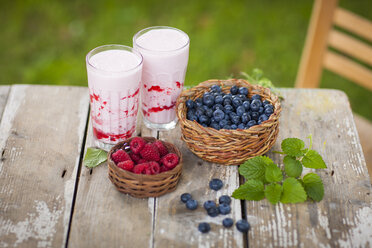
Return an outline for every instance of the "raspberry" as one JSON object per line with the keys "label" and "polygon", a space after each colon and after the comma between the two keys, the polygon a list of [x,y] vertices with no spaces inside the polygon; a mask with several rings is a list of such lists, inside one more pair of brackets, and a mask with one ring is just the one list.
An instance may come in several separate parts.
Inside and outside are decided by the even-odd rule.
{"label": "raspberry", "polygon": [[138,154],[130,153],[129,154],[133,162],[134,161],[137,165],[141,159],[141,158]]}
{"label": "raspberry", "polygon": [[152,161],[148,163],[150,164],[149,165],[151,172],[151,174],[159,174],[160,172],[160,166],[157,162],[153,161]]}
{"label": "raspberry", "polygon": [[168,154],[168,151],[164,144],[159,140],[157,140],[157,141],[153,143],[158,149],[159,152],[161,157],[162,157],[167,154]]}
{"label": "raspberry", "polygon": [[117,164],[124,161],[129,160],[131,160],[130,156],[124,151],[120,149],[118,150],[114,153],[111,156],[112,160]]}
{"label": "raspberry", "polygon": [[142,158],[139,160],[138,160],[137,164],[140,164],[148,162],[148,161]]}
{"label": "raspberry", "polygon": [[141,150],[145,147],[146,143],[146,142],[143,138],[139,137],[136,137],[132,139],[130,143],[130,147],[131,151],[135,154],[139,154]]}
{"label": "raspberry", "polygon": [[179,158],[176,154],[172,153],[170,153],[168,154],[163,157],[162,156],[161,163],[169,169],[174,169],[172,168],[176,167],[179,162]]}
{"label": "raspberry", "polygon": [[147,163],[140,163],[142,164],[138,164],[134,166],[133,171],[134,173],[139,174],[146,174],[146,169],[149,168],[149,164]]}
{"label": "raspberry", "polygon": [[141,157],[147,160],[148,161],[159,161],[160,159],[160,155],[157,149],[153,144],[147,143],[140,152]]}
{"label": "raspberry", "polygon": [[171,170],[165,166],[160,166],[160,173],[165,172]]}
{"label": "raspberry", "polygon": [[129,171],[133,171],[132,170],[134,167],[134,162],[130,160],[128,160],[118,163],[118,165],[117,166],[122,169]]}

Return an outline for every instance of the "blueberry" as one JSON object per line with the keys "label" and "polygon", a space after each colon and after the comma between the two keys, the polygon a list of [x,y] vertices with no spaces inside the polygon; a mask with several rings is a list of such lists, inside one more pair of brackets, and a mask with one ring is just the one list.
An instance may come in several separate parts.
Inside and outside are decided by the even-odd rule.
{"label": "blueberry", "polygon": [[210,125],[210,127],[215,128],[213,129],[219,130],[220,128],[220,127],[219,123],[215,122],[212,122]]}
{"label": "blueberry", "polygon": [[210,108],[209,108],[205,110],[205,115],[210,118],[213,116],[213,110]]}
{"label": "blueberry", "polygon": [[247,113],[243,113],[243,115],[241,117],[241,122],[245,124],[249,122],[251,120],[251,116]]}
{"label": "blueberry", "polygon": [[230,99],[224,99],[223,102],[224,107],[225,106],[230,105],[232,104],[232,100]]}
{"label": "blueberry", "polygon": [[198,225],[198,230],[203,233],[208,233],[210,230],[211,229],[209,224],[205,222],[203,222]]}
{"label": "blueberry", "polygon": [[223,97],[224,101],[226,99],[232,100],[232,94],[229,93],[229,94],[224,95]]}
{"label": "blueberry", "polygon": [[245,109],[247,112],[250,108],[250,102],[248,101],[243,101],[242,105]]}
{"label": "blueberry", "polygon": [[250,109],[253,111],[258,111],[259,109],[262,105],[261,101],[258,99],[254,99],[250,104]]}
{"label": "blueberry", "polygon": [[224,128],[224,126],[228,125],[228,121],[224,119],[220,121],[219,124],[220,128]]}
{"label": "blueberry", "polygon": [[219,215],[219,211],[218,207],[212,207],[207,210],[207,214],[212,217],[215,217]]}
{"label": "blueberry", "polygon": [[234,98],[236,99],[233,99],[232,104],[235,108],[240,107],[238,106],[242,105],[242,100],[238,98]]}
{"label": "blueberry", "polygon": [[210,88],[211,91],[219,93],[220,91],[221,93],[221,87],[217,85],[212,85]]}
{"label": "blueberry", "polygon": [[258,119],[259,123],[261,123],[269,119],[268,118],[265,114],[261,114],[263,115],[260,115]]}
{"label": "blueberry", "polygon": [[180,198],[182,199],[180,200],[184,203],[185,203],[189,200],[193,198],[192,197],[191,194],[187,193],[183,193]]}
{"label": "blueberry", "polygon": [[222,110],[218,109],[214,111],[213,114],[214,119],[218,122],[224,119],[225,115],[225,114]]}
{"label": "blueberry", "polygon": [[257,122],[255,120],[251,120],[247,123],[247,127],[249,128],[255,125],[257,125]]}
{"label": "blueberry", "polygon": [[239,93],[246,96],[247,94],[248,96],[248,89],[245,87],[240,87],[238,91],[239,91]]}
{"label": "blueberry", "polygon": [[223,226],[228,228],[232,226],[233,224],[233,219],[231,218],[224,218],[222,222]]}
{"label": "blueberry", "polygon": [[233,124],[229,127],[233,130],[235,130],[239,127],[235,124]]}
{"label": "blueberry", "polygon": [[228,124],[224,126],[223,127],[222,129],[230,130],[231,128],[232,127]]}
{"label": "blueberry", "polygon": [[271,115],[273,113],[273,109],[271,108],[265,108],[264,113],[267,115]]}
{"label": "blueberry", "polygon": [[199,117],[205,113],[205,111],[203,107],[198,107],[197,106],[196,111],[195,113],[197,117]]}
{"label": "blueberry", "polygon": [[240,123],[237,127],[237,129],[245,129],[246,127],[244,123]]}
{"label": "blueberry", "polygon": [[258,114],[263,114],[264,112],[264,108],[262,107],[260,107],[258,111],[260,113]]}
{"label": "blueberry", "polygon": [[223,182],[219,179],[216,178],[212,179],[209,183],[209,187],[213,190],[217,191],[222,188],[223,184]]}
{"label": "blueberry", "polygon": [[230,91],[232,95],[234,95],[238,94],[239,90],[238,86],[235,85],[231,87]]}
{"label": "blueberry", "polygon": [[204,94],[203,99],[203,104],[204,104],[209,107],[212,107],[214,103],[214,97],[210,94]]}
{"label": "blueberry", "polygon": [[219,204],[225,204],[223,203],[227,204],[230,204],[231,202],[231,198],[227,195],[223,195],[219,197]]}
{"label": "blueberry", "polygon": [[204,127],[208,127],[210,126],[206,123],[202,123],[200,124]]}
{"label": "blueberry", "polygon": [[239,125],[241,123],[241,119],[239,115],[238,117],[238,115],[233,112],[231,112],[235,114],[236,115],[230,115],[231,120],[233,124]]}
{"label": "blueberry", "polygon": [[251,114],[251,118],[256,121],[258,121],[258,119],[260,115],[258,112],[252,112]]}
{"label": "blueberry", "polygon": [[267,100],[265,100],[262,102],[263,106],[265,106],[271,103]]}
{"label": "blueberry", "polygon": [[216,96],[214,102],[215,100],[215,104],[222,104],[224,100],[222,96],[220,95],[218,95]]}
{"label": "blueberry", "polygon": [[203,105],[202,100],[201,98],[197,98],[195,101],[196,107],[201,107]]}
{"label": "blueberry", "polygon": [[257,94],[256,94],[251,97],[253,101],[255,99],[261,100],[261,96]]}
{"label": "blueberry", "polygon": [[215,202],[211,200],[209,200],[205,202],[204,203],[203,205],[206,210],[207,210],[213,207],[217,207]]}
{"label": "blueberry", "polygon": [[245,110],[244,106],[240,105],[242,106],[238,106],[236,110],[236,112],[238,116],[242,116],[245,112]]}
{"label": "blueberry", "polygon": [[224,110],[224,108],[222,104],[215,104],[212,109],[214,110],[219,109]]}
{"label": "blueberry", "polygon": [[245,95],[240,95],[242,94],[238,95],[238,96],[243,102],[248,100],[247,96]]}
{"label": "blueberry", "polygon": [[189,199],[186,203],[186,207],[190,210],[194,210],[196,209],[198,205],[197,201],[193,199]]}
{"label": "blueberry", "polygon": [[230,205],[229,205],[225,203],[221,204],[220,204],[218,208],[219,208],[219,210],[220,214],[225,215],[229,214],[231,212],[231,208]]}
{"label": "blueberry", "polygon": [[199,117],[199,122],[202,123],[209,124],[210,122],[209,116],[208,118],[206,115],[202,115],[200,116]]}
{"label": "blueberry", "polygon": [[250,224],[245,220],[243,219],[238,221],[237,220],[236,225],[237,229],[241,232],[248,232],[250,228]]}
{"label": "blueberry", "polygon": [[224,106],[225,112],[226,113],[232,112],[234,110],[233,106],[232,106],[228,104],[229,105],[226,105]]}
{"label": "blueberry", "polygon": [[196,105],[194,101],[190,99],[189,98],[186,102],[186,106],[188,109],[192,109],[196,107]]}

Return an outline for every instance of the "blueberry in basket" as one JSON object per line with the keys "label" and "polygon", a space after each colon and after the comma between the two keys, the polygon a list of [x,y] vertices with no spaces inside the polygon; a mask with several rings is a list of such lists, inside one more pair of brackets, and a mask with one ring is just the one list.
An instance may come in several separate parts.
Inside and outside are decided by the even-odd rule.
{"label": "blueberry in basket", "polygon": [[253,126],[258,125],[268,120],[274,112],[274,106],[267,100],[263,100],[261,96],[255,93],[252,97],[249,97],[249,89],[246,87],[239,87],[235,85],[232,86],[229,91],[224,90],[218,85],[212,85],[207,92],[204,93],[202,97],[193,100],[189,98],[186,102],[187,112],[186,118],[191,121],[195,121],[205,127],[210,127],[217,130],[224,129],[248,129]]}

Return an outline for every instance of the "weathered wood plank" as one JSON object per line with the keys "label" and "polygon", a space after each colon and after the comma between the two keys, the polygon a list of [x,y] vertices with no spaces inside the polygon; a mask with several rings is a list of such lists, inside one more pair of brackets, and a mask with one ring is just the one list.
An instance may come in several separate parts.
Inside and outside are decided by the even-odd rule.
{"label": "weathered wood plank", "polygon": [[10,89],[10,86],[0,86],[0,122],[3,114],[4,108],[5,108],[9,93]]}
{"label": "weathered wood plank", "polygon": [[[323,157],[329,169],[316,171],[323,180],[325,187],[325,197],[320,203],[289,204],[285,205],[281,204],[273,206],[266,200],[258,202],[246,201],[247,217],[252,226],[249,236],[249,246],[254,247],[364,247],[372,246],[372,211],[371,188],[368,173],[347,97],[343,92],[332,90],[283,90],[284,101],[280,125],[279,138],[272,150],[280,150],[280,143],[284,138],[297,137],[305,140],[309,134],[313,134],[313,146]],[[282,157],[269,152],[268,156],[274,159],[277,163],[282,162]]]}
{"label": "weathered wood plank", "polygon": [[[152,247],[152,225],[154,206],[154,198],[139,199],[120,193],[109,180],[108,175],[107,162],[93,169],[89,169],[82,165],[74,210],[69,238],[68,247]],[[91,124],[89,126],[85,148],[94,147]],[[144,136],[151,136],[151,131],[141,125],[138,131]]]}
{"label": "weathered wood plank", "polygon": [[[230,195],[239,186],[239,179],[236,166],[226,166],[208,163],[194,155],[180,138],[180,129],[178,124],[174,130],[159,132],[159,138],[170,142],[179,147],[182,152],[184,160],[182,177],[177,188],[174,192],[156,198],[154,232],[154,247],[243,247],[243,235],[237,231],[235,227],[229,228],[224,228],[221,221],[226,217],[231,217],[236,221],[242,218],[240,201],[233,199],[232,204],[232,212],[228,215],[220,215],[214,218],[207,215],[203,207],[203,203],[208,200],[214,200],[218,203],[218,197],[225,194]],[[193,211],[186,209],[185,205],[180,200],[180,195],[187,192],[191,193],[194,199],[197,200],[199,205],[197,209]],[[209,189],[209,181],[213,178],[220,178],[224,183],[224,187],[217,192]],[[201,234],[198,230],[198,224],[201,222],[208,222],[211,226],[211,231],[207,234]]]}
{"label": "weathered wood plank", "polygon": [[0,127],[0,150],[2,154],[0,165],[0,247],[63,247],[70,217],[72,197],[80,155],[80,151],[84,135],[89,103],[87,88],[15,85],[11,87],[9,98],[4,112]]}

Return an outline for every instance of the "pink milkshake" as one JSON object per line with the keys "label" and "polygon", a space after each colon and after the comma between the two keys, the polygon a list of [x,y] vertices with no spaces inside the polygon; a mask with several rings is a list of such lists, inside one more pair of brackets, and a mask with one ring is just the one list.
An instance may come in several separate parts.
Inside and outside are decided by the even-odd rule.
{"label": "pink milkshake", "polygon": [[140,84],[142,69],[142,56],[136,51],[129,47],[120,45],[106,45],[94,49],[87,55],[86,59],[89,90],[90,94],[91,120],[96,145],[101,148],[105,149],[109,149],[113,144],[131,137],[135,132],[139,98]]}
{"label": "pink milkshake", "polygon": [[141,93],[142,107],[142,111],[144,118],[144,122],[147,127],[155,129],[171,129],[176,125],[177,119],[175,111],[175,107],[177,98],[182,91],[187,67],[189,51],[189,37],[182,31],[174,28],[160,26],[147,28],[138,32],[133,39],[133,45],[142,55],[144,59],[142,77]]}

